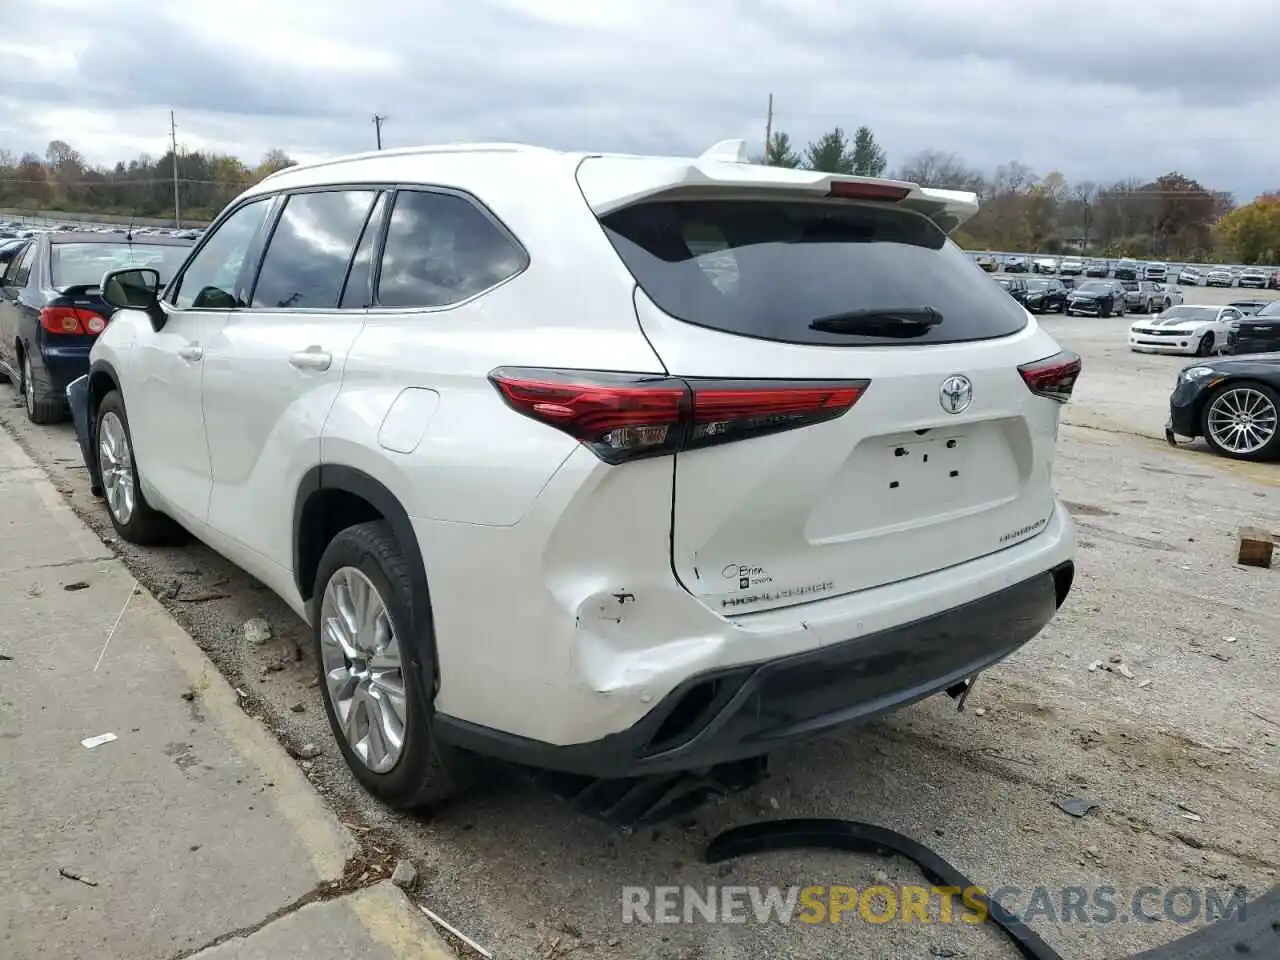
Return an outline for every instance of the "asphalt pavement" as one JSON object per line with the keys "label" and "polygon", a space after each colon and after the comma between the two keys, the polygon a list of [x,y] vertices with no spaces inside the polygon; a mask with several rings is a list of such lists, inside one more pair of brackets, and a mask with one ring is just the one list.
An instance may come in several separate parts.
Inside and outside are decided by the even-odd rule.
{"label": "asphalt pavement", "polygon": [[101,539],[81,523],[48,479],[8,435],[0,431],[0,787],[0,957],[156,960],[190,956],[244,960],[279,958],[435,960],[454,956],[400,888],[365,874],[359,843],[318,794],[271,732],[244,712],[238,695],[200,649]]}

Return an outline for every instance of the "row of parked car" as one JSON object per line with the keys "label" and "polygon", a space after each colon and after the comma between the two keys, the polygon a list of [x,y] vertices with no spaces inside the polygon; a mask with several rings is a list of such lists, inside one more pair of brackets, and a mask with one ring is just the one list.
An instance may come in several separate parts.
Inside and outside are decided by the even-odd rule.
{"label": "row of parked car", "polygon": [[1004,274],[993,278],[1007,293],[1033,313],[1059,312],[1068,315],[1109,317],[1133,312],[1156,313],[1183,302],[1185,296],[1177,285],[1147,281],[1096,280],[1089,279],[1078,282],[1071,278],[1026,278]]}
{"label": "row of parked car", "polygon": [[1166,282],[1172,274],[1179,284],[1190,286],[1230,287],[1235,286],[1260,289],[1280,289],[1280,269],[1256,266],[1213,266],[1171,265],[1165,262],[1144,262],[1131,259],[1108,260],[1073,257],[1059,258],[981,253],[972,255],[978,266],[989,273],[1053,275],[1066,278],[1083,277],[1094,279],[1111,278],[1130,281]]}

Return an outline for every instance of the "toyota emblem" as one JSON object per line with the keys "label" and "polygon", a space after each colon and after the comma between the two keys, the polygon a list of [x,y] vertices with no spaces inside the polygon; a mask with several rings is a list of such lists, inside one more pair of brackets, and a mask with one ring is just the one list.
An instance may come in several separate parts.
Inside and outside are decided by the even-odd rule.
{"label": "toyota emblem", "polygon": [[960,375],[955,375],[946,379],[941,385],[939,398],[942,409],[951,414],[960,414],[968,408],[972,400],[973,389],[971,381],[967,377]]}

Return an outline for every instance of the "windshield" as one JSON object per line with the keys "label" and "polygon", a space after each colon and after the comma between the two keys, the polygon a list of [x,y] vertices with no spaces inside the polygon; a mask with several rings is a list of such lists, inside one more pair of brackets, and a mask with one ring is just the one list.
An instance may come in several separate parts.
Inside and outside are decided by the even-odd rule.
{"label": "windshield", "polygon": [[1120,285],[1127,291],[1138,291],[1142,289],[1139,283],[1132,281],[1125,281]]}
{"label": "windshield", "polygon": [[1218,308],[1214,307],[1192,306],[1175,306],[1164,311],[1160,316],[1166,319],[1174,319],[1204,321],[1212,321],[1218,316]]}
{"label": "windshield", "polygon": [[1280,300],[1274,300],[1258,311],[1257,316],[1280,316]]}
{"label": "windshield", "polygon": [[1007,336],[1027,327],[1024,309],[973,267],[970,259],[935,224],[920,214],[883,205],[755,200],[664,200],[638,203],[607,215],[601,221],[612,244],[640,287],[659,309],[685,322],[733,334],[786,343],[847,346],[902,346],[904,338],[880,333],[810,327],[815,320],[855,314],[933,308],[942,318],[910,337],[910,344],[953,343]]}
{"label": "windshield", "polygon": [[162,288],[182,264],[190,250],[188,245],[165,245],[123,241],[118,243],[84,243],[76,242],[54,243],[51,248],[51,276],[53,288],[62,289],[74,286],[98,286],[105,272],[132,267],[144,267],[158,270]]}
{"label": "windshield", "polygon": [[1107,293],[1112,291],[1112,287],[1108,284],[1099,282],[1087,282],[1075,288],[1078,292],[1095,293]]}
{"label": "windshield", "polygon": [[1030,290],[1046,290],[1051,288],[1052,284],[1050,281],[1044,280],[1031,280],[1027,282]]}

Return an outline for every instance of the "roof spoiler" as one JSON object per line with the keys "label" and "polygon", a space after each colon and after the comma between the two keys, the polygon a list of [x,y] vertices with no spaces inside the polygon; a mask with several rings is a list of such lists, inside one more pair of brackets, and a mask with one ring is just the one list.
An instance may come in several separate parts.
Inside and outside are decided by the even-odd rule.
{"label": "roof spoiler", "polygon": [[932,219],[947,234],[953,231],[977,212],[979,205],[977,194],[971,192],[922,187],[913,182],[837,174],[749,163],[743,140],[726,140],[716,144],[695,159],[662,158],[597,155],[586,158],[578,169],[578,181],[591,208],[600,217],[635,203],[675,196],[714,198],[766,192],[782,197],[826,197],[899,203]]}

